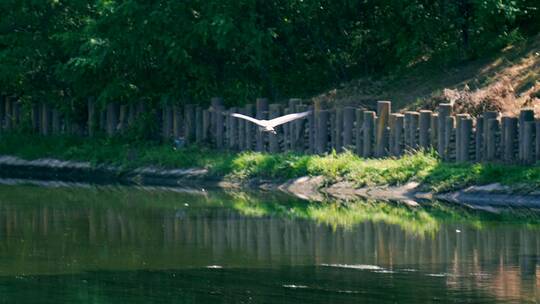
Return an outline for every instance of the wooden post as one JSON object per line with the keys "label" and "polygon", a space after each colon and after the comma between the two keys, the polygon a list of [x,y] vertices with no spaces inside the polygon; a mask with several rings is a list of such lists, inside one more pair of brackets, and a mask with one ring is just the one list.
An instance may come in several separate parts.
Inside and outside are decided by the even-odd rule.
{"label": "wooden post", "polygon": [[347,149],[351,149],[351,148],[353,144],[353,132],[354,128],[355,112],[355,108],[351,107],[345,107],[343,110],[343,146]]}
{"label": "wooden post", "polygon": [[470,139],[472,127],[472,121],[468,114],[456,114],[457,120],[456,143],[456,161],[461,162],[465,162],[469,160],[469,149]]}
{"label": "wooden post", "polygon": [[406,117],[402,114],[395,114],[393,130],[394,134],[392,139],[394,142],[393,146],[394,150],[392,152],[394,156],[401,156],[403,153],[403,149],[404,143],[403,138],[404,118]]}
{"label": "wooden post", "polygon": [[[223,115],[217,111],[223,111],[223,99],[220,97],[214,97],[212,98],[211,99],[211,111],[212,115],[211,124],[212,135],[217,141],[217,136],[218,128],[217,124],[218,116],[219,116]],[[222,116],[221,119],[223,118]]]}
{"label": "wooden post", "polygon": [[[133,126],[134,122],[135,124],[136,116],[136,112],[135,105],[132,103],[130,103],[128,107],[128,118],[127,122],[128,126]],[[175,133],[173,129],[173,135],[176,135],[176,131]],[[173,110],[173,114],[174,116],[174,112]],[[173,120],[173,124],[174,126],[174,122]],[[174,127],[173,128],[174,130]]]}
{"label": "wooden post", "polygon": [[96,112],[95,101],[93,97],[89,97],[87,100],[87,104],[88,120],[87,119],[88,135],[90,137],[94,137],[95,135],[97,118],[96,116]]}
{"label": "wooden post", "polygon": [[473,126],[473,119],[469,117],[463,121],[463,131],[462,136],[464,153],[463,156],[463,161],[469,161],[471,158],[470,150],[471,146],[471,142],[470,144],[472,134]]}
{"label": "wooden post", "polygon": [[337,152],[342,152],[343,150],[343,108],[339,107],[335,109],[335,130],[334,128],[335,136],[335,148]]}
{"label": "wooden post", "polygon": [[446,116],[445,133],[444,144],[445,150],[443,154],[443,159],[447,161],[451,161],[454,157],[453,153],[452,153],[455,147],[455,117],[453,116],[448,116],[447,118]]}
{"label": "wooden post", "polygon": [[1,134],[4,128],[6,117],[6,98],[7,98],[4,94],[0,94],[0,134]]}
{"label": "wooden post", "polygon": [[221,149],[224,147],[224,112],[225,110],[223,106],[219,105],[218,104],[214,110],[215,118],[215,136],[216,148]]}
{"label": "wooden post", "polygon": [[[264,114],[268,112],[268,99],[264,98],[257,98],[256,103],[257,118],[260,119],[266,119],[266,115]],[[257,137],[256,150],[259,151],[265,151],[266,140],[267,136],[264,132],[258,131],[257,133]]]}
{"label": "wooden post", "polygon": [[526,122],[530,121],[534,121],[534,111],[531,109],[524,109],[520,111],[518,129],[519,127],[519,135],[518,133],[519,138],[518,151],[519,160],[523,162],[525,162],[525,141],[524,137],[525,133],[525,130],[524,130]]}
{"label": "wooden post", "polygon": [[[296,150],[298,137],[296,137],[298,134],[298,129],[300,126],[301,121],[295,121],[293,122],[288,124],[288,128],[289,134],[288,136],[289,140],[289,148],[292,150]],[[289,99],[288,107],[290,113],[296,113],[301,102],[301,99],[296,98],[293,98]]]}
{"label": "wooden post", "polygon": [[[245,127],[245,149],[248,150],[253,150],[254,144],[254,136],[256,135],[256,131],[255,127],[252,123],[248,122],[246,122]],[[245,109],[245,115],[252,117],[255,115],[255,106],[252,104],[246,104]]]}
{"label": "wooden post", "polygon": [[[32,125],[32,129],[33,133],[39,134],[40,128],[40,115],[41,117],[40,109],[40,105],[36,103],[35,103],[33,104],[32,105],[31,113]],[[2,126],[1,122],[2,120],[2,118],[0,116],[0,130]]]}
{"label": "wooden post", "polygon": [[332,150],[336,150],[337,152],[336,137],[336,110],[335,108],[327,110],[329,111],[330,131],[329,129],[330,141],[330,149]]}
{"label": "wooden post", "polygon": [[430,130],[432,115],[432,111],[426,110],[421,110],[420,112],[419,123],[419,143],[420,147],[426,150],[429,149],[430,143],[430,138],[429,134]]}
{"label": "wooden post", "polygon": [[462,136],[464,134],[463,127],[463,120],[467,118],[469,116],[466,114],[457,114],[456,117],[456,136],[455,140],[456,146],[456,161],[459,162],[463,162],[463,160],[464,156],[462,155],[464,151],[463,145],[464,143]]}
{"label": "wooden post", "polygon": [[[484,127],[485,123],[484,122],[484,118],[480,116],[481,117],[477,117],[476,121],[475,140],[475,158],[477,162],[481,162],[483,159],[483,148],[484,144],[483,141]],[[503,122],[503,126],[505,122],[505,120],[504,119]]]}
{"label": "wooden post", "polygon": [[8,96],[5,100],[5,120],[4,124],[5,130],[11,130],[12,128],[13,119],[12,114],[12,100],[13,98]]}
{"label": "wooden post", "polygon": [[204,111],[203,109],[203,116],[202,121],[203,119],[202,128],[202,134],[203,142],[206,142],[206,144],[209,140],[210,133],[211,119],[211,113],[209,110],[205,109]]}
{"label": "wooden post", "polygon": [[404,115],[404,147],[407,151],[412,149],[412,141],[411,137],[412,131],[411,133],[412,119],[412,113],[411,111],[407,111]]}
{"label": "wooden post", "polygon": [[377,101],[377,115],[376,138],[376,146],[375,155],[378,157],[383,157],[387,155],[388,149],[388,132],[389,118],[391,110],[391,101]]}
{"label": "wooden post", "polygon": [[316,141],[315,132],[316,128],[315,121],[315,114],[314,107],[312,104],[309,108],[310,113],[307,118],[308,122],[308,152],[312,154],[316,153]]}
{"label": "wooden post", "polygon": [[[185,126],[184,131],[185,141],[187,144],[191,144],[195,142],[196,141],[195,126],[195,108],[193,104],[186,104],[184,107],[184,120]],[[223,146],[219,146],[220,149]]]}
{"label": "wooden post", "polygon": [[12,116],[13,120],[12,125],[13,123],[13,127],[19,127],[19,126],[21,122],[21,102],[17,99],[13,99],[13,103],[12,108],[13,112]]}
{"label": "wooden post", "polygon": [[388,154],[393,156],[394,155],[395,147],[395,129],[396,113],[391,113],[389,119],[389,152]]}
{"label": "wooden post", "polygon": [[534,154],[534,146],[535,146],[534,142],[535,122],[533,121],[525,121],[524,127],[523,130],[524,131],[522,139],[523,141],[523,163],[527,164],[531,164],[533,163],[535,159]]}
{"label": "wooden post", "polygon": [[45,136],[50,135],[50,121],[51,113],[49,105],[45,103],[42,104],[42,108],[41,115],[42,113],[41,124],[41,134]]}
{"label": "wooden post", "polygon": [[238,148],[238,120],[240,120],[236,118],[231,116],[230,114],[238,112],[238,111],[237,107],[232,107],[229,109],[228,116],[228,120],[229,122],[227,126],[228,128],[227,132],[229,141],[228,140],[230,150],[237,150]]}
{"label": "wooden post", "polygon": [[489,118],[490,119],[497,119],[499,114],[498,112],[493,111],[490,111],[483,113],[484,133],[483,139],[482,141],[484,145],[483,148],[483,158],[487,158],[487,139],[488,133],[487,126]]}
{"label": "wooden post", "polygon": [[486,158],[489,161],[493,161],[497,159],[497,133],[499,125],[499,121],[496,119],[489,119],[487,120],[486,131],[487,131],[485,140],[487,149]]}
{"label": "wooden post", "polygon": [[[277,134],[269,134],[269,152],[274,153],[276,153],[280,151],[279,140],[280,134],[282,134],[281,130],[277,129],[276,130]],[[269,119],[277,118],[277,117],[281,116],[281,105],[279,104],[270,104],[269,109]],[[291,139],[295,139],[294,133]]]}
{"label": "wooden post", "polygon": [[356,147],[356,154],[360,156],[364,155],[363,154],[363,122],[364,110],[362,109],[356,109],[355,113],[356,115],[355,129],[356,141],[355,143]]}
{"label": "wooden post", "polygon": [[430,130],[430,140],[431,146],[433,149],[437,149],[438,143],[437,138],[438,140],[438,124],[439,120],[438,113],[433,113],[431,117]]}
{"label": "wooden post", "polygon": [[447,135],[446,133],[447,119],[452,113],[452,104],[440,104],[439,107],[438,119],[438,123],[437,150],[440,156],[440,157],[444,159],[446,148],[446,141]]}
{"label": "wooden post", "polygon": [[200,144],[204,141],[203,128],[203,111],[201,107],[197,106],[195,109],[195,121],[194,119],[195,127],[195,138],[197,143]]}
{"label": "wooden post", "polygon": [[109,103],[107,106],[107,134],[108,136],[112,136],[115,134],[117,125],[118,124],[117,105],[114,103]]}
{"label": "wooden post", "polygon": [[319,110],[318,113],[317,136],[317,153],[320,154],[327,152],[328,144],[328,126],[329,118],[330,114],[328,110]]}
{"label": "wooden post", "polygon": [[536,160],[539,161],[540,159],[540,120],[536,120],[535,123],[535,146]]}
{"label": "wooden post", "polygon": [[510,163],[515,160],[515,145],[517,134],[517,127],[518,119],[513,117],[506,117],[506,116],[502,118],[504,127],[503,132],[503,148],[504,146],[503,155],[503,161]]}
{"label": "wooden post", "polygon": [[183,123],[182,118],[182,112],[180,106],[174,104],[173,109],[173,135],[176,140],[182,136],[182,128]]}
{"label": "wooden post", "polygon": [[413,150],[417,150],[419,146],[418,143],[418,130],[420,114],[417,112],[411,112],[411,116],[410,127],[409,132],[410,130],[410,134],[409,136],[411,143],[410,145]]}
{"label": "wooden post", "polygon": [[363,137],[363,151],[362,156],[369,157],[373,156],[373,140],[375,121],[375,112],[371,111],[365,111],[363,119],[363,130],[364,128]]}
{"label": "wooden post", "polygon": [[[243,119],[233,118],[238,121],[237,122],[238,128],[238,138],[237,142],[239,151],[243,151],[246,150],[245,145],[246,145],[245,136],[245,128],[247,121]],[[238,108],[238,113],[241,114],[245,115],[245,109],[244,107],[242,108]]]}
{"label": "wooden post", "polygon": [[[309,134],[307,134],[307,119],[301,119],[295,122],[297,123],[294,136],[297,139],[294,143],[294,151],[301,153],[306,153],[309,148],[309,143],[306,142],[306,139],[309,140]],[[308,106],[301,104],[297,104],[297,112],[303,112],[308,111]]]}
{"label": "wooden post", "polygon": [[120,105],[119,123],[117,128],[119,132],[124,132],[127,126],[128,112],[128,106],[126,105]]}
{"label": "wooden post", "polygon": [[55,109],[53,109],[52,112],[52,133],[55,135],[57,135],[61,133],[61,116],[59,110]]}

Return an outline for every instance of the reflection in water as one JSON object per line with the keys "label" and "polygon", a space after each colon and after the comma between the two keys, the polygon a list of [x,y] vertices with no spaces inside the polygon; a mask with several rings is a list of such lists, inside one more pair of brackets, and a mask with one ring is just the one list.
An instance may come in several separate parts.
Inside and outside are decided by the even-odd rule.
{"label": "reflection in water", "polygon": [[438,204],[433,207],[415,210],[386,203],[361,202],[352,204],[311,204],[272,194],[257,195],[205,192],[185,194],[167,190],[126,188],[46,188],[27,186],[0,186],[0,292],[9,299],[24,299],[30,286],[35,296],[59,289],[51,301],[107,302],[188,299],[184,302],[299,302],[352,302],[362,300],[398,302],[474,300],[478,302],[538,300],[540,235],[535,214],[529,212],[493,214],[474,212]]}

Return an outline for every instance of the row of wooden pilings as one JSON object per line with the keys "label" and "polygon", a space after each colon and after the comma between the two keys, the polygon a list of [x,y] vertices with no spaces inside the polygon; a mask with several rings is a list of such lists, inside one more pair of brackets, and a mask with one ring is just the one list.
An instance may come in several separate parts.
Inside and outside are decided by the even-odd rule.
{"label": "row of wooden pilings", "polygon": [[[322,154],[333,150],[341,152],[347,149],[363,157],[376,157],[399,156],[407,152],[422,149],[434,149],[446,161],[468,162],[495,161],[510,163],[533,163],[540,159],[540,120],[535,120],[533,109],[522,109],[518,117],[504,116],[497,112],[486,112],[476,118],[466,114],[453,114],[452,104],[440,104],[435,112],[429,110],[409,111],[402,113],[392,113],[390,101],[378,101],[376,111],[352,107],[341,107],[327,108],[321,103],[305,104],[299,99],[290,99],[287,104],[270,104],[266,98],[258,98],[255,104],[247,104],[242,107],[233,107],[226,109],[222,98],[212,98],[209,108],[187,104],[182,106],[163,105],[152,119],[158,121],[160,135],[163,139],[182,138],[187,142],[235,151],[265,151],[273,153],[289,151],[304,153]],[[46,104],[31,105],[29,116],[32,129],[44,135],[66,133],[94,136],[98,132],[113,136],[124,131],[137,122],[138,118],[147,113],[144,103],[125,105],[111,104],[99,109],[93,99],[89,99],[84,123],[70,123],[55,109]],[[252,122],[232,117],[230,113],[240,113],[260,119],[271,119],[282,115],[311,110],[306,119],[298,120],[278,127],[276,135],[260,132]],[[5,96],[0,99],[0,131],[7,131],[15,128],[22,122],[22,108],[16,98]]]}

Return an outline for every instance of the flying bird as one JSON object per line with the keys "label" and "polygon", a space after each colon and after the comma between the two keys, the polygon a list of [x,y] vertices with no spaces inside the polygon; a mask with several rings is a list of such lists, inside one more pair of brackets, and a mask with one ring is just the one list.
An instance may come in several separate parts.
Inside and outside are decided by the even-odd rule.
{"label": "flying bird", "polygon": [[296,113],[286,115],[269,120],[261,120],[257,119],[241,114],[236,113],[232,113],[231,116],[238,118],[244,119],[256,124],[262,132],[269,132],[273,134],[276,134],[275,126],[276,127],[282,124],[306,117],[312,112],[307,110],[306,112]]}

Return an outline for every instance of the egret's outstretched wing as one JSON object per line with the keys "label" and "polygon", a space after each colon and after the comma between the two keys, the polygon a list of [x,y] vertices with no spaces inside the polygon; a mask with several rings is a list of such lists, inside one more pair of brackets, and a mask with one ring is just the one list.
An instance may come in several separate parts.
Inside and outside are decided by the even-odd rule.
{"label": "egret's outstretched wing", "polygon": [[286,115],[269,120],[268,123],[271,127],[275,127],[282,124],[295,120],[303,118],[309,115],[311,111],[305,111],[307,112],[295,113]]}
{"label": "egret's outstretched wing", "polygon": [[266,122],[268,121],[264,120],[259,120],[245,115],[236,113],[232,113],[231,116],[238,118],[244,119],[254,123],[260,126],[262,126],[264,127]]}

